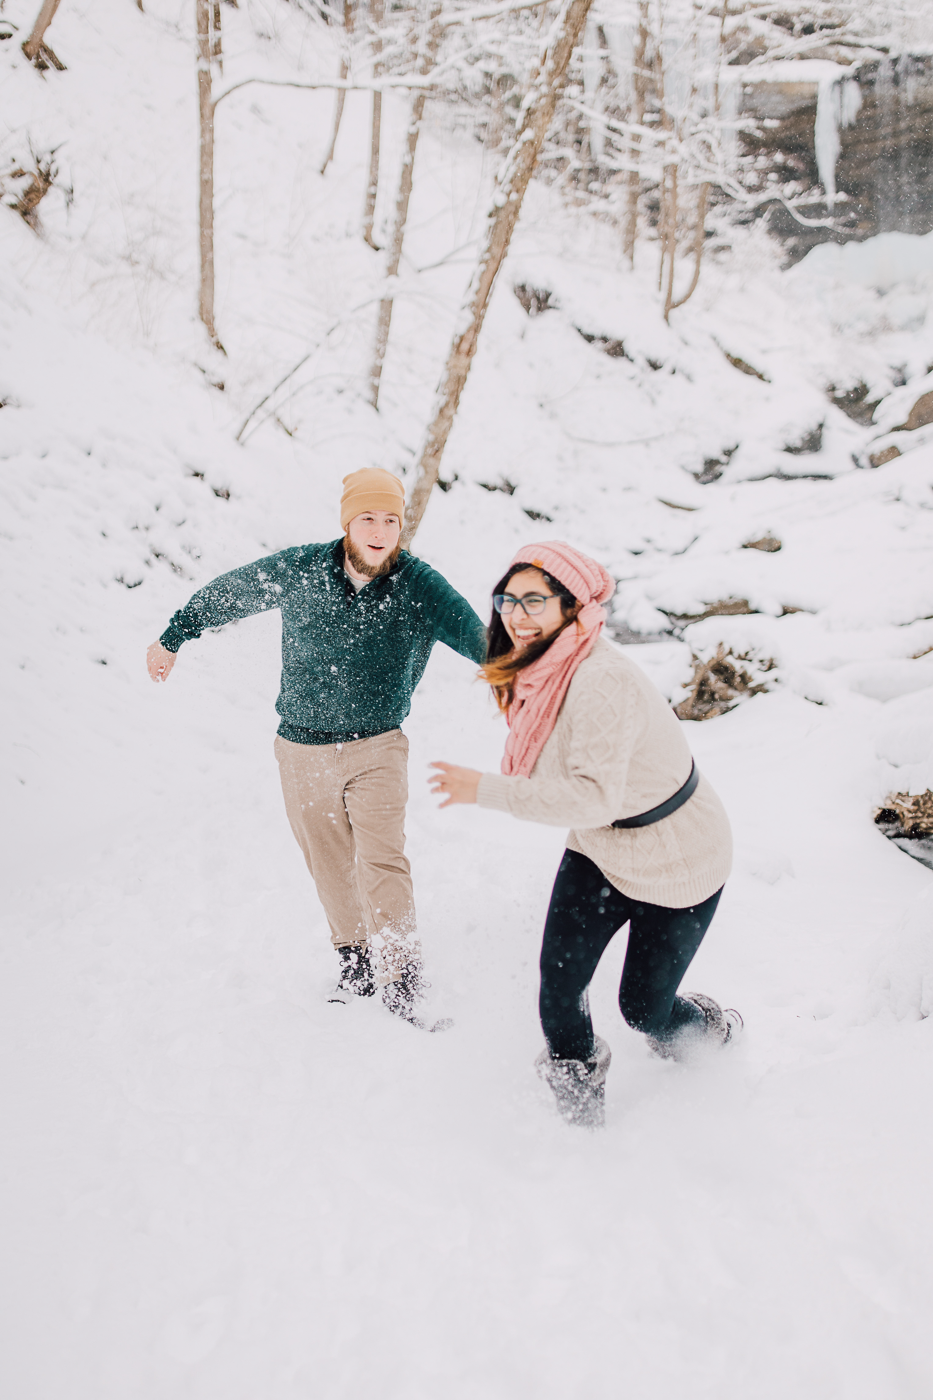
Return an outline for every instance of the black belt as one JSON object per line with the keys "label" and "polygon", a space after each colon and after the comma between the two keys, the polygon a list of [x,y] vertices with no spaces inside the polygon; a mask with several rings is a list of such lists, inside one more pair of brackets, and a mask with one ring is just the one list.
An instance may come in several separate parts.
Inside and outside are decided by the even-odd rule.
{"label": "black belt", "polygon": [[671,797],[657,806],[643,813],[623,819],[616,820],[610,824],[614,828],[637,828],[653,824],[670,815],[687,802],[696,789],[699,779],[699,775],[694,761],[692,761],[690,773],[684,785]]}

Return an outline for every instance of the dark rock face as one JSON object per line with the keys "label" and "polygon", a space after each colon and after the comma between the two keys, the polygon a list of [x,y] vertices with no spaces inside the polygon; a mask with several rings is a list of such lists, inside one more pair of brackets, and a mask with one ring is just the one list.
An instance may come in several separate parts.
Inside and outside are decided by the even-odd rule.
{"label": "dark rock face", "polygon": [[[888,230],[922,235],[933,230],[933,55],[909,55],[864,61],[849,68],[843,81],[857,84],[861,101],[852,124],[839,129],[840,152],[836,164],[836,187],[840,197],[833,211],[838,230],[802,227],[781,205],[772,206],[768,215],[770,229],[785,242],[790,261],[796,261],[818,242],[860,240]],[[749,80],[743,84],[741,114],[758,119],[758,131],[743,138],[746,154],[757,157],[765,172],[774,171],[781,183],[808,190],[820,186],[815,145],[815,129],[818,93],[815,81],[791,81],[793,64],[787,64],[788,81],[766,83]],[[824,199],[816,199],[802,211],[809,217],[824,217],[830,212]]]}
{"label": "dark rock face", "polygon": [[860,382],[843,390],[832,385],[827,392],[830,400],[853,420],[862,426],[870,426],[873,421],[874,413],[881,399],[869,399],[869,388],[864,382]]}

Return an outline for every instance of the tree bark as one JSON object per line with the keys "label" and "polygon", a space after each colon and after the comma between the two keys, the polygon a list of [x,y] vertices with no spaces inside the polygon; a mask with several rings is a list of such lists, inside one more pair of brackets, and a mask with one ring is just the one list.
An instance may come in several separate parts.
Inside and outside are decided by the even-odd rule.
{"label": "tree bark", "polygon": [[[413,184],[413,169],[427,95],[425,91],[419,90],[413,96],[396,205],[395,219],[388,251],[386,278],[391,282],[396,278],[400,264],[409,205]],[[390,285],[389,294],[379,302],[372,364],[369,377],[370,387],[370,402],[374,408],[378,407],[381,377],[388,341],[394,303],[394,286]],[[437,21],[441,5],[433,4],[430,16],[428,32],[419,72],[423,77],[433,68],[440,40],[440,31]]]}
{"label": "tree bark", "polygon": [[[320,170],[322,176],[326,171],[327,167],[333,158],[342,118],[345,103],[346,93],[344,89],[338,89],[336,95],[334,119],[331,141]],[[353,16],[351,0],[344,0],[344,26],[347,42],[353,29]],[[345,82],[349,73],[349,63],[348,56],[345,51],[340,60],[339,81]]]}
{"label": "tree bark", "polygon": [[692,279],[685,293],[668,307],[665,319],[669,318],[670,311],[679,308],[688,301],[696,289],[700,277],[703,253],[705,245],[705,225],[709,191],[709,183],[704,183],[698,190],[694,250],[694,267]]}
{"label": "tree bark", "polygon": [[659,189],[658,233],[660,252],[658,275],[658,288],[659,294],[663,289],[670,230],[670,181],[673,167],[669,159],[669,145],[673,124],[666,105],[663,34],[662,29],[662,12],[659,10],[657,38],[654,67],[655,85],[659,108],[660,129],[665,133]]}
{"label": "tree bark", "polygon": [[441,461],[477,346],[496,275],[506,255],[527,187],[551,122],[573,49],[587,18],[593,0],[563,0],[524,98],[522,115],[515,140],[497,177],[484,244],[458,323],[463,327],[454,334],[418,465],[414,487],[406,512],[404,542],[409,544],[420,523],[439,472]]}
{"label": "tree bark", "polygon": [[[378,184],[381,132],[382,93],[373,91],[372,100],[371,143],[369,176],[364,204],[363,225],[363,239],[372,248],[377,250],[373,230]],[[372,47],[374,56],[373,79],[380,75],[382,66],[379,60],[383,45],[380,29],[384,18],[384,0],[371,0],[371,16],[373,27]]]}
{"label": "tree bark", "polygon": [[665,224],[665,237],[662,246],[662,276],[665,256],[667,257],[667,274],[664,303],[664,321],[668,323],[673,297],[673,285],[677,244],[677,226],[679,210],[678,168],[675,164],[670,167],[669,181],[666,186],[668,194],[667,213]]}
{"label": "tree bark", "polygon": [[[648,35],[648,0],[640,0],[636,41],[633,56],[633,97],[631,117],[633,126],[641,126],[645,116],[647,77],[645,69]],[[623,251],[633,267],[637,230],[638,199],[640,186],[639,159],[641,137],[638,132],[632,132],[630,144],[630,156],[631,168],[627,173],[625,218],[623,232]]]}
{"label": "tree bark", "polygon": [[213,0],[212,13],[212,25],[213,31],[212,35],[211,54],[212,60],[216,64],[219,74],[223,73],[222,33],[220,0]]}
{"label": "tree bark", "polygon": [[44,36],[51,23],[60,4],[60,0],[44,0],[32,31],[22,46],[22,51],[29,60],[34,63],[38,60],[43,50],[47,50],[47,55],[54,66],[61,70],[65,67],[44,44]]}
{"label": "tree bark", "polygon": [[[686,291],[678,300],[672,301],[666,310],[665,320],[669,318],[670,311],[678,308],[686,303],[694,293],[700,278],[706,231],[705,227],[710,187],[709,182],[704,182],[698,190],[696,208],[696,218],[694,234],[694,268],[690,283]],[[716,65],[717,76],[714,87],[713,115],[718,124],[720,114],[720,94],[719,75],[722,69],[725,50],[726,20],[728,12],[728,1],[723,5],[720,23],[718,51]]]}
{"label": "tree bark", "polygon": [[219,345],[214,320],[214,246],[213,221],[214,143],[214,111],[212,98],[211,51],[211,0],[195,0],[198,53],[198,80],[200,147],[199,170],[199,316],[213,342]]}

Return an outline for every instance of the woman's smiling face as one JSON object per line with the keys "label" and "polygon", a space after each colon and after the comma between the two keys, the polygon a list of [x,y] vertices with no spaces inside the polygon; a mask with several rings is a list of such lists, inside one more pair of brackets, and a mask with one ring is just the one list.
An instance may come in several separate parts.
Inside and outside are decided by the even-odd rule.
{"label": "woman's smiling face", "polygon": [[541,572],[533,567],[514,574],[507,585],[506,596],[521,601],[526,598],[543,598],[547,600],[543,610],[529,615],[522,606],[516,605],[511,612],[501,612],[501,620],[514,648],[522,648],[539,641],[546,640],[559,630],[565,620],[559,596],[554,593]]}

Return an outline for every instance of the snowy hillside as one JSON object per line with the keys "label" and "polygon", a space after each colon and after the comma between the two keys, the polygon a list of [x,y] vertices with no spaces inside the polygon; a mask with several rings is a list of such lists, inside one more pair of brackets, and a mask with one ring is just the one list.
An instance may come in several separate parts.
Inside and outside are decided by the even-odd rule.
{"label": "snowy hillside", "polygon": [[[414,547],[486,613],[490,589],[521,542],[564,537],[603,561],[618,580],[614,631],[674,703],[721,643],[767,689],[687,731],[698,764],[725,801],[736,834],[736,870],[687,982],[742,1010],[747,1032],[731,1053],[686,1067],[654,1060],[614,1005],[625,944],[612,945],[594,983],[593,1020],[613,1049],[605,1135],[581,1139],[560,1124],[534,1071],[539,933],[564,835],[476,809],[436,812],[425,778],[435,757],[497,770],[504,732],[467,661],[436,651],[406,726],[412,751],[408,840],[435,1003],[457,1021],[449,1036],[422,1037],[375,1004],[326,1005],[334,965],[322,915],[286,822],[272,752],[279,621],[257,617],[185,647],[168,687],[148,682],[143,651],[197,586],[229,567],[291,544],[336,537],[341,476],[365,464],[411,471],[480,232],[496,164],[447,109],[428,108],[379,413],[362,393],[383,261],[360,240],[369,99],[350,93],[334,164],[320,177],[333,95],[255,85],[229,97],[217,116],[218,329],[227,356],[209,347],[195,318],[196,85],[186,6],[64,0],[52,33],[68,71],[37,74],[12,42],[0,43],[0,166],[55,147],[61,176],[41,205],[41,237],[0,206],[0,448],[4,574],[4,808],[2,1320],[2,1391],[21,1400],[293,1399],[500,1400],[742,1394],[757,1400],[924,1400],[930,1393],[929,1097],[933,1088],[933,872],[885,839],[872,820],[888,794],[933,788],[933,427],[901,427],[933,380],[933,239],[886,235],[858,249],[820,247],[789,273],[756,229],[709,257],[697,295],[665,325],[657,308],[655,245],[644,239],[632,274],[613,231],[534,186],[495,294],[444,466]],[[338,59],[292,5],[270,1],[228,10],[226,77],[333,74]],[[406,107],[390,98],[378,218],[388,217]],[[876,420],[858,422],[831,400],[862,385]],[[548,308],[529,316],[514,287],[549,293]],[[26,30],[35,7],[8,0],[2,15]]]}

